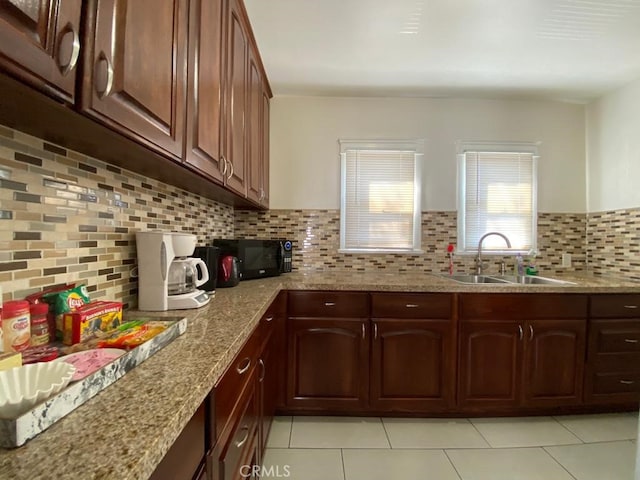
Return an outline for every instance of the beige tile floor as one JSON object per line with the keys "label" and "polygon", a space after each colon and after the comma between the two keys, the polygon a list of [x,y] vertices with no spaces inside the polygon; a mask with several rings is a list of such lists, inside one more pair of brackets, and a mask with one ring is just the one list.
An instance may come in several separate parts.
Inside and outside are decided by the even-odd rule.
{"label": "beige tile floor", "polygon": [[427,419],[335,417],[277,417],[272,426],[264,462],[263,479],[285,478],[292,480],[398,480],[410,479],[431,480],[633,480],[634,476],[638,422],[638,413],[545,417],[462,419]]}

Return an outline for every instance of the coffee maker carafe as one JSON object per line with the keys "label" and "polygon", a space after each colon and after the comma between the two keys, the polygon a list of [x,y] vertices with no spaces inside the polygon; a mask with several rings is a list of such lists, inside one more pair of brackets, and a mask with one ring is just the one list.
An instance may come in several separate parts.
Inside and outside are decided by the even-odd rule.
{"label": "coffee maker carafe", "polygon": [[139,306],[140,310],[159,311],[174,309],[182,309],[197,308],[208,303],[210,298],[207,293],[196,288],[208,280],[209,274],[206,265],[202,260],[195,258],[189,258],[195,248],[197,240],[195,235],[173,232],[151,231],[153,232],[136,232],[136,238],[138,261],[139,283]]}
{"label": "coffee maker carafe", "polygon": [[209,276],[207,266],[203,260],[196,258],[182,258],[178,259],[174,259],[171,264],[169,269],[168,286],[168,295],[174,295],[190,293],[196,290],[196,287],[201,286],[209,280]]}

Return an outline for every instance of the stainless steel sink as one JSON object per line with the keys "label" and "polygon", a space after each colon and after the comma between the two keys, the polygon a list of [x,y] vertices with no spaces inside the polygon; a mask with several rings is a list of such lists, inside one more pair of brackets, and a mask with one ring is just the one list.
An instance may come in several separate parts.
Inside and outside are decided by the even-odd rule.
{"label": "stainless steel sink", "polygon": [[503,284],[512,283],[508,281],[508,280],[486,275],[443,275],[443,277],[448,278],[460,283],[471,284],[479,284],[494,283]]}
{"label": "stainless steel sink", "polygon": [[470,284],[509,284],[532,285],[555,285],[559,286],[564,285],[576,285],[572,282],[537,276],[526,276],[507,275],[503,276],[497,275],[466,275],[460,274],[458,275],[441,275],[442,277],[451,279],[459,283]]}
{"label": "stainless steel sink", "polygon": [[506,275],[508,276],[495,276],[495,278],[503,279],[508,282],[511,283],[527,285],[575,285],[575,283],[567,281],[561,280],[545,277],[524,275],[522,276],[510,275],[512,276]]}

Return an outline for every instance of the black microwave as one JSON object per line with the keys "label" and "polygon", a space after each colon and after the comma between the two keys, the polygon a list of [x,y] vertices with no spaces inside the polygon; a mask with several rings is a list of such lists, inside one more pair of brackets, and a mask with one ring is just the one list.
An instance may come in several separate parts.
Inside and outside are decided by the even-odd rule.
{"label": "black microwave", "polygon": [[287,240],[244,239],[218,239],[213,241],[213,245],[219,248],[221,256],[230,255],[237,257],[239,261],[239,268],[242,280],[275,276],[292,271],[292,242]]}

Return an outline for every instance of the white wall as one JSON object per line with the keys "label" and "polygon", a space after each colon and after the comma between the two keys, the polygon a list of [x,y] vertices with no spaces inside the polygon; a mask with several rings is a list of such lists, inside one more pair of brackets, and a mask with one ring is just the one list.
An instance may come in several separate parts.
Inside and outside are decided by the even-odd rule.
{"label": "white wall", "polygon": [[340,199],[340,181],[338,139],[389,139],[426,138],[422,210],[456,210],[456,173],[455,142],[459,140],[470,141],[540,141],[539,186],[539,209],[543,212],[563,212],[582,213],[586,211],[585,140],[585,114],[583,105],[538,101],[410,98],[350,98],[277,96],[271,102],[271,160],[270,208],[275,209],[338,209]]}
{"label": "white wall", "polygon": [[616,90],[588,105],[586,112],[587,137],[587,204],[589,213],[617,209],[640,207],[640,189],[638,184],[640,177],[640,79],[627,86]]}

